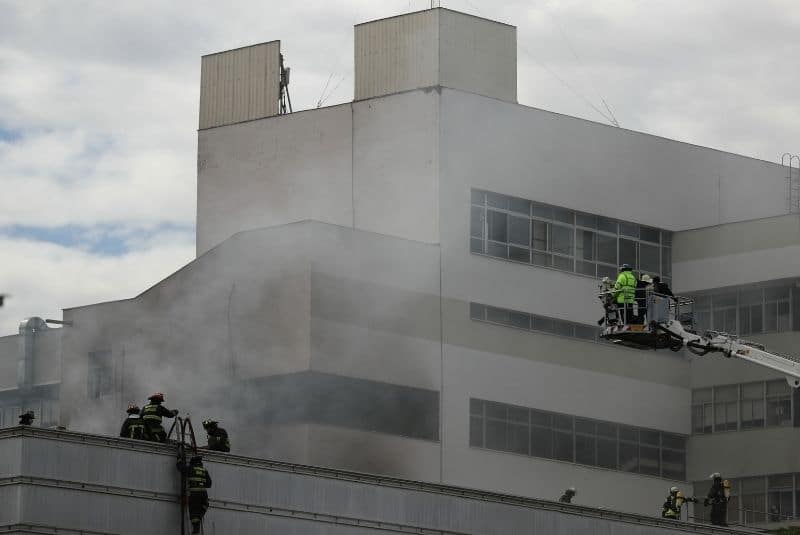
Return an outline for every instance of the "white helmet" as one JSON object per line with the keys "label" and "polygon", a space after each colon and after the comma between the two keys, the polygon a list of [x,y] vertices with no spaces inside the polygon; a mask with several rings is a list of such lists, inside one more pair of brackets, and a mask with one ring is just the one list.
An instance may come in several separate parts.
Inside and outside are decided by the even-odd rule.
{"label": "white helmet", "polygon": [[674,494],[678,492],[679,491],[678,487],[674,486],[673,485],[670,489],[670,493]]}

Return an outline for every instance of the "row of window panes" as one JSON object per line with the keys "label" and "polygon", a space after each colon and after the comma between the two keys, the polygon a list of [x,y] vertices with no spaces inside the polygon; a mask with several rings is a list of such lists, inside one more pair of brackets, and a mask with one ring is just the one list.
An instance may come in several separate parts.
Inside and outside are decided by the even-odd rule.
{"label": "row of window panes", "polygon": [[644,272],[660,276],[669,284],[671,276],[671,233],[635,224],[484,191],[472,190],[471,225],[471,252],[598,277],[615,277],[619,265],[627,263]]}
{"label": "row of window panes", "polygon": [[603,421],[544,411],[477,399],[470,399],[470,446],[617,470],[680,480],[685,478],[685,451],[686,437],[679,435]]}
{"label": "row of window panes", "polygon": [[[788,474],[751,477],[731,480],[731,498],[728,507],[727,523],[753,524],[771,522],[783,522],[797,518],[800,514],[800,474]],[[710,488],[710,481],[694,482],[695,495],[702,499]],[[694,508],[695,518],[700,521],[710,522],[710,508],[696,507]]]}
{"label": "row of window panes", "polygon": [[694,433],[699,434],[780,426],[793,426],[793,390],[783,378],[778,380],[712,387],[694,390],[692,394],[692,424]]}
{"label": "row of window panes", "polygon": [[795,330],[800,330],[800,292],[793,284],[763,288],[754,288],[750,286],[743,286],[722,292],[698,294],[691,296],[695,299],[694,313],[697,327],[702,330],[713,330],[744,335]]}
{"label": "row of window panes", "polygon": [[495,323],[517,328],[591,341],[599,341],[600,330],[595,326],[527,313],[494,307],[472,302],[470,306],[470,319]]}

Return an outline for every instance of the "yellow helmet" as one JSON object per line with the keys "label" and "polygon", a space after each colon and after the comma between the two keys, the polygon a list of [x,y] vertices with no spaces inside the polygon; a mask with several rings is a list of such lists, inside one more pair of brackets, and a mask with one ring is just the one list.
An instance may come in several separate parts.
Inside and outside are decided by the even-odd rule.
{"label": "yellow helmet", "polygon": [[728,481],[727,479],[723,481],[723,487],[728,489],[731,488],[731,484],[729,480]]}

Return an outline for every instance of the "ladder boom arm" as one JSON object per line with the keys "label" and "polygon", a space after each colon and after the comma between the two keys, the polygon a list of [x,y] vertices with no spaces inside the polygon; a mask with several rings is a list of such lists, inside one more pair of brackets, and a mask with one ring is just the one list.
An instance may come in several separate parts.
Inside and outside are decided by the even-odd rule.
{"label": "ladder boom arm", "polygon": [[658,326],[675,338],[680,338],[685,346],[691,351],[697,354],[705,354],[711,352],[721,352],[727,357],[736,357],[760,366],[766,367],[783,374],[791,387],[796,388],[800,387],[800,362],[775,354],[766,351],[762,348],[726,334],[712,332],[702,336],[685,330],[680,322],[676,320],[670,320]]}

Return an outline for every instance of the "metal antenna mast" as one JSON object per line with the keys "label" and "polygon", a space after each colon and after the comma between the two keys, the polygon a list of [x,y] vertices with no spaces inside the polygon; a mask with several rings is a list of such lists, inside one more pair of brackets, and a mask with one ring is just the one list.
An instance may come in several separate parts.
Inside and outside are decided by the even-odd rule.
{"label": "metal antenna mast", "polygon": [[279,59],[280,76],[279,89],[279,114],[287,114],[287,104],[288,106],[288,113],[292,113],[292,106],[288,88],[290,77],[290,68],[284,66],[284,59],[283,54],[280,54]]}
{"label": "metal antenna mast", "polygon": [[800,213],[800,155],[794,155],[790,153],[784,153],[781,158],[781,165],[787,168],[786,187],[787,212],[791,213]]}

